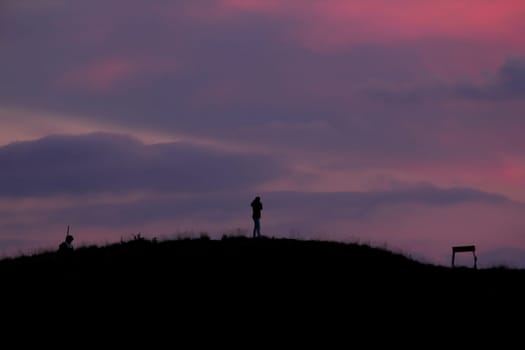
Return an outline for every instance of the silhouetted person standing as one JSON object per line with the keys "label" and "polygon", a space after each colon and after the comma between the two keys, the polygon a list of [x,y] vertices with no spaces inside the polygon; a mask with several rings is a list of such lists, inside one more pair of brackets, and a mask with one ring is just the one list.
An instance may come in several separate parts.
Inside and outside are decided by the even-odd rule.
{"label": "silhouetted person standing", "polygon": [[258,196],[251,202],[252,212],[252,217],[254,222],[253,235],[254,238],[259,237],[261,237],[261,230],[260,225],[261,211],[263,210],[263,206],[259,196]]}

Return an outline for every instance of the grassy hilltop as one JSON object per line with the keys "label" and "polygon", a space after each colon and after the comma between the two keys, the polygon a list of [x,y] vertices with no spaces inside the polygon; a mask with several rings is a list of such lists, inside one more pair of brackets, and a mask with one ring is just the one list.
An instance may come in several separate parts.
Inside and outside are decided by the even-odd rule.
{"label": "grassy hilltop", "polygon": [[[73,323],[94,319],[111,327],[126,324],[126,332],[132,334],[138,323],[142,327],[167,327],[174,322],[189,327],[217,328],[242,327],[258,324],[286,329],[290,327],[322,327],[329,330],[353,324],[365,329],[389,330],[393,327],[418,327],[440,333],[443,325],[456,318],[463,322],[484,322],[483,315],[496,312],[502,314],[521,304],[524,292],[525,271],[505,268],[478,269],[446,267],[420,263],[404,255],[362,244],[276,238],[225,237],[217,240],[204,238],[157,241],[137,237],[133,240],[108,245],[79,247],[69,256],[61,256],[54,251],[0,260],[4,300],[14,301],[5,307],[40,309],[44,304],[48,309],[40,313],[49,317],[56,313],[71,319]],[[293,337],[288,329],[285,337]]]}
{"label": "grassy hilltop", "polygon": [[79,247],[68,257],[53,251],[0,260],[0,272],[5,280],[20,285],[52,282],[58,286],[94,286],[101,284],[110,287],[146,282],[151,288],[172,288],[176,285],[209,286],[220,286],[224,289],[234,288],[238,285],[259,284],[261,289],[274,287],[283,290],[303,287],[310,288],[321,285],[322,289],[361,291],[367,294],[388,286],[392,292],[399,291],[409,292],[415,288],[429,287],[429,292],[445,292],[450,289],[456,290],[479,288],[477,292],[494,293],[508,288],[511,292],[525,275],[525,271],[507,268],[473,269],[465,267],[453,268],[422,263],[402,254],[364,244],[278,238],[268,238],[256,239],[224,236],[217,241],[206,237],[157,241],[143,238],[139,235],[130,240],[103,246],[93,246]]}

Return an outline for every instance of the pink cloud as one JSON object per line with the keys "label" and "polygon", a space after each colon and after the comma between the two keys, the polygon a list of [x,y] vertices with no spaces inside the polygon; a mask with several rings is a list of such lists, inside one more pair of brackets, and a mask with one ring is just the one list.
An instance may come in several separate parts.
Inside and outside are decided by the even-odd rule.
{"label": "pink cloud", "polygon": [[355,44],[374,43],[387,44],[396,42],[425,40],[427,38],[450,38],[468,40],[497,41],[501,40],[505,41],[512,40],[505,36],[512,31],[512,20],[516,15],[516,10],[524,10],[524,5],[514,3],[515,7],[509,7],[507,3],[477,4],[475,9],[463,2],[453,1],[418,2],[409,1],[404,7],[397,2],[394,6],[391,2],[377,1],[356,4],[356,2],[338,1],[334,4],[327,4],[323,2],[318,10],[317,21],[303,28],[303,33],[296,33],[308,45],[315,48],[331,48]]}
{"label": "pink cloud", "polygon": [[262,1],[258,0],[221,0],[222,6],[226,8],[237,10],[252,11],[274,11],[272,12],[280,11],[284,7],[286,2],[284,2],[281,0],[266,0]]}
{"label": "pink cloud", "polygon": [[309,48],[322,51],[332,50],[357,44],[366,44],[375,43],[385,45],[403,42],[423,41],[427,39],[444,38],[453,38],[457,40],[492,42],[499,45],[504,44],[514,47],[520,47],[524,29],[520,19],[525,12],[525,2],[518,0],[490,1],[478,1],[474,3],[463,0],[424,1],[414,0],[401,0],[394,3],[389,0],[372,0],[368,1],[354,0],[299,1],[281,0],[267,1],[263,0],[221,0],[222,9],[237,13],[253,12],[292,19],[288,34]]}
{"label": "pink cloud", "polygon": [[61,83],[67,86],[76,86],[83,87],[94,90],[108,92],[119,83],[136,75],[139,68],[138,62],[122,57],[110,57],[91,62],[73,71],[66,73],[62,78]]}
{"label": "pink cloud", "polygon": [[61,79],[59,84],[64,86],[85,88],[96,91],[105,92],[109,92],[128,81],[145,75],[158,75],[174,73],[180,69],[180,65],[178,61],[173,58],[149,57],[136,57],[132,58],[122,57],[107,57],[98,59],[83,65],[74,70],[67,72]]}

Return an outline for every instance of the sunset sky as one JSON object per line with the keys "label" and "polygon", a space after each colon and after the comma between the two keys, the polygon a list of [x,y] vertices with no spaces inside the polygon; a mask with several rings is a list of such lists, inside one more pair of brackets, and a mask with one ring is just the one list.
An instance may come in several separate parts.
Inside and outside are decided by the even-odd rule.
{"label": "sunset sky", "polygon": [[[259,194],[264,206],[261,222],[262,234],[267,236],[359,242],[384,247],[432,263],[450,265],[452,245],[476,245],[479,267],[502,265],[525,268],[525,0],[0,0],[0,256],[57,248],[69,224],[77,246],[117,242],[139,233],[147,237],[168,238],[206,233],[215,238],[225,233],[252,235],[250,200]],[[472,256],[455,257],[460,264],[472,264]]]}

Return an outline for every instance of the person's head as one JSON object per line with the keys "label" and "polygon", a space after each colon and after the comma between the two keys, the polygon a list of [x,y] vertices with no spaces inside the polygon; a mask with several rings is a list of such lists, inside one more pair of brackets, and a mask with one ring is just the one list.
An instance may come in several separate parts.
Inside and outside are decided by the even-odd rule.
{"label": "person's head", "polygon": [[72,235],[67,235],[65,241],[68,243],[72,243],[72,242],[74,239]]}
{"label": "person's head", "polygon": [[260,201],[260,196],[256,196],[255,199],[256,201]]}

